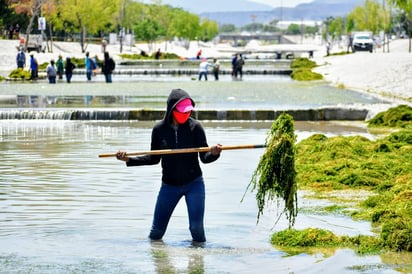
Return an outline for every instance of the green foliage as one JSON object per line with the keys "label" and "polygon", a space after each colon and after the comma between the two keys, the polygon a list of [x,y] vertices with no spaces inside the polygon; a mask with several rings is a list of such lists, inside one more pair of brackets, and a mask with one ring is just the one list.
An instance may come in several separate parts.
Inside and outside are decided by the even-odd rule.
{"label": "green foliage", "polygon": [[149,42],[155,41],[158,37],[164,33],[165,33],[165,29],[164,28],[159,21],[154,20],[149,18],[147,18],[135,24],[134,29],[135,38],[139,40],[143,40]]}
{"label": "green foliage", "polygon": [[265,153],[261,156],[260,160],[247,189],[257,190],[256,197],[258,208],[258,214],[257,219],[259,222],[259,218],[263,212],[265,205],[274,200],[283,199],[285,206],[283,211],[287,216],[289,223],[289,227],[293,226],[297,215],[297,190],[295,164],[295,147],[296,137],[294,133],[294,127],[293,118],[288,114],[282,113],[273,124],[270,132],[269,132],[265,143],[267,147]]}
{"label": "green foliage", "polygon": [[302,27],[298,24],[293,23],[291,24],[287,27],[286,34],[294,35],[301,34],[303,30],[302,31]]}
{"label": "green foliage", "polygon": [[388,29],[390,22],[390,18],[391,18],[389,9],[386,10],[378,1],[367,0],[364,2],[364,6],[357,6],[348,16],[348,20],[354,29],[361,31],[366,30],[376,33],[383,29]]}
{"label": "green foliage", "polygon": [[170,24],[168,29],[168,33],[172,36],[176,37],[183,38],[190,40],[195,40],[200,34],[200,20],[199,16],[190,13],[182,10],[175,10],[171,16],[170,20]]}
{"label": "green foliage", "polygon": [[399,105],[399,106],[391,108],[384,112],[381,112],[367,122],[369,127],[381,127],[404,128],[412,128],[412,107],[405,105]]}
{"label": "green foliage", "polygon": [[202,19],[202,21],[200,27],[199,39],[203,41],[211,41],[218,33],[218,25],[215,21],[211,21],[206,19]]}
{"label": "green foliage", "polygon": [[236,26],[233,24],[224,24],[220,26],[220,32],[223,33],[232,33],[236,31]]}

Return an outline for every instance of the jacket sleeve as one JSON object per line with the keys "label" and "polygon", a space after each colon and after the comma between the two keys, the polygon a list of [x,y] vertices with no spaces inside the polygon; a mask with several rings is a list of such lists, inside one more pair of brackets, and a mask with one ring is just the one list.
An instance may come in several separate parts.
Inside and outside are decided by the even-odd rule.
{"label": "jacket sleeve", "polygon": [[[205,132],[203,128],[199,123],[196,128],[196,137],[199,143],[199,147],[207,147],[210,145],[208,145],[206,136]],[[208,152],[203,152],[199,153],[199,156],[202,163],[210,163],[215,161],[220,157],[220,153],[219,155],[213,155],[210,151]]]}
{"label": "jacket sleeve", "polygon": [[[161,155],[144,155],[140,156],[134,157],[129,157],[129,161],[125,163],[128,166],[135,166],[150,165],[154,165],[159,163],[161,159]],[[153,150],[160,149],[159,138],[157,137],[158,135],[156,128],[155,127],[152,131],[151,144],[151,150]]]}

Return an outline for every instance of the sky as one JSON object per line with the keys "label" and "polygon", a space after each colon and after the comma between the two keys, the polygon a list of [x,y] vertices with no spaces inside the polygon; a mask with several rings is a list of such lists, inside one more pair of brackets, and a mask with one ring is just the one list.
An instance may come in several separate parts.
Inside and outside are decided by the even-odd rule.
{"label": "sky", "polygon": [[312,2],[312,0],[250,0],[248,1],[260,3],[272,6],[273,7],[282,7],[280,6],[287,7],[294,7],[299,4]]}

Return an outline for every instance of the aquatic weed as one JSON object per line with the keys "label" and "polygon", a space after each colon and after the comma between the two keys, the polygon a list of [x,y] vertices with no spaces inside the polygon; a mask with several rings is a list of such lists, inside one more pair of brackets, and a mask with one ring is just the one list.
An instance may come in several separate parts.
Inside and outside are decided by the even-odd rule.
{"label": "aquatic weed", "polygon": [[294,125],[292,116],[283,112],[276,120],[273,124],[270,131],[267,136],[265,143],[267,147],[266,151],[261,157],[257,167],[246,190],[251,189],[252,191],[257,190],[256,197],[258,208],[257,223],[264,210],[265,205],[275,200],[279,203],[279,199],[283,199],[285,208],[281,213],[285,213],[289,223],[289,227],[293,226],[297,215],[297,191],[295,163],[295,148],[296,136],[294,132]]}

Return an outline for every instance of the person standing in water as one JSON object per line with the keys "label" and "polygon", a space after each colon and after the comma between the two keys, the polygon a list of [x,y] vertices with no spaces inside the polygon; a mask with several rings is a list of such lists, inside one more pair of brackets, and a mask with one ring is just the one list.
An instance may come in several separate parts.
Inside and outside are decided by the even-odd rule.
{"label": "person standing in water", "polygon": [[[129,157],[125,151],[118,151],[116,155],[118,160],[125,161],[127,166],[155,165],[161,161],[162,171],[162,181],[158,195],[154,213],[152,227],[149,236],[150,240],[161,240],[165,233],[170,219],[175,208],[182,197],[185,197],[189,220],[189,228],[193,241],[201,243],[206,241],[204,226],[205,196],[205,188],[201,169],[199,163],[199,158],[204,163],[210,163],[216,161],[220,156],[222,146],[218,144],[211,147],[210,151],[206,152],[160,155],[146,155],[134,157]],[[170,94],[167,100],[167,107],[164,119],[157,123],[152,129],[151,142],[151,150],[191,148],[200,147],[208,147],[205,132],[200,122],[191,117],[195,104],[187,92],[181,89],[173,89]]]}

